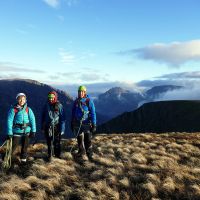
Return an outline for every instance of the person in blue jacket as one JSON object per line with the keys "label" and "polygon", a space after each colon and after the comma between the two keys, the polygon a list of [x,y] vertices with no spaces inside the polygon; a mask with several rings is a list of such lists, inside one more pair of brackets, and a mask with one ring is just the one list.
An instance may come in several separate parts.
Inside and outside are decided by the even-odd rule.
{"label": "person in blue jacket", "polygon": [[16,105],[12,106],[11,107],[8,113],[7,124],[7,134],[8,139],[13,138],[13,142],[12,151],[14,153],[21,139],[21,152],[20,159],[21,157],[21,162],[26,162],[27,160],[27,150],[29,143],[29,138],[31,137],[35,137],[36,130],[36,126],[35,117],[33,112],[31,108],[27,106],[26,95],[23,93],[18,93],[16,97],[17,102]]}
{"label": "person in blue jacket", "polygon": [[48,93],[48,100],[44,107],[42,115],[42,131],[45,135],[47,143],[48,149],[48,161],[51,161],[52,156],[55,155],[55,157],[60,158],[61,150],[61,143],[60,145],[61,140],[61,136],[64,134],[65,130],[65,115],[64,110],[62,105],[58,100],[58,94],[54,91],[52,91]]}
{"label": "person in blue jacket", "polygon": [[79,86],[78,91],[78,97],[74,102],[72,110],[71,127],[72,131],[76,134],[78,145],[79,150],[78,152],[78,156],[84,157],[85,153],[89,159],[91,159],[93,154],[92,149],[92,143],[91,141],[92,133],[96,132],[96,116],[95,107],[92,99],[86,93],[87,91],[85,86]]}

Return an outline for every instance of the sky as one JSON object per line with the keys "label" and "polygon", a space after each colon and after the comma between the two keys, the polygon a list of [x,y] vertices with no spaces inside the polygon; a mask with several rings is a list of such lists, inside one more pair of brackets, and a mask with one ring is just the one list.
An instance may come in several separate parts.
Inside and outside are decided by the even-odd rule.
{"label": "sky", "polygon": [[0,34],[0,79],[10,79],[14,78],[31,79],[63,89],[71,93],[76,89],[78,85],[85,85],[93,92],[103,92],[112,87],[118,86],[135,90],[138,88],[146,88],[163,84],[174,84],[195,87],[195,92],[200,82],[200,31],[199,24],[200,14],[199,10],[200,4],[200,0],[84,0],[0,0],[0,25],[1,29]]}

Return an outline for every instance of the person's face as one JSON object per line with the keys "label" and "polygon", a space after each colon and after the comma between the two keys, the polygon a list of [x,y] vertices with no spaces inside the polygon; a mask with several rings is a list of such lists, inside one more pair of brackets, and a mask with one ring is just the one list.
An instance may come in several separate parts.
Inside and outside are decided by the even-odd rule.
{"label": "person's face", "polygon": [[26,97],[24,96],[19,96],[17,100],[18,100],[18,105],[23,106],[26,102]]}
{"label": "person's face", "polygon": [[86,96],[86,92],[84,91],[78,91],[78,97],[80,98],[84,98]]}
{"label": "person's face", "polygon": [[52,94],[48,96],[48,100],[50,104],[53,104],[55,101],[55,95]]}

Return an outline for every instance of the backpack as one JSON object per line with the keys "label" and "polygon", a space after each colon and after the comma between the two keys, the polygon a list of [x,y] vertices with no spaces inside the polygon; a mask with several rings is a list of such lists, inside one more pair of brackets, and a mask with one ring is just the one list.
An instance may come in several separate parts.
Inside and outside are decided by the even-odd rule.
{"label": "backpack", "polygon": [[[14,113],[16,114],[19,110],[15,107],[14,108]],[[29,106],[27,106],[25,110],[28,115],[29,108],[27,107]]]}
{"label": "backpack", "polygon": [[[29,110],[28,105],[25,110],[25,111],[28,115],[28,118],[30,122],[29,114]],[[15,117],[19,110],[15,107],[14,108],[14,115],[15,113],[14,120],[15,118]]]}

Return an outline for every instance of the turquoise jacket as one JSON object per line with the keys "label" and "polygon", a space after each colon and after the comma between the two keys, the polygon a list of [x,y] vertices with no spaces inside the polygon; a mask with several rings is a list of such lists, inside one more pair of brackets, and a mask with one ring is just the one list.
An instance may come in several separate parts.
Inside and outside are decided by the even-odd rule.
{"label": "turquoise jacket", "polygon": [[[11,108],[8,113],[7,124],[7,134],[10,135],[17,135],[22,136],[20,135],[25,135],[31,132],[36,132],[36,126],[35,117],[33,112],[29,106],[28,108],[26,103],[23,107],[20,107],[16,105],[11,107]],[[22,127],[23,124],[27,126]]]}

